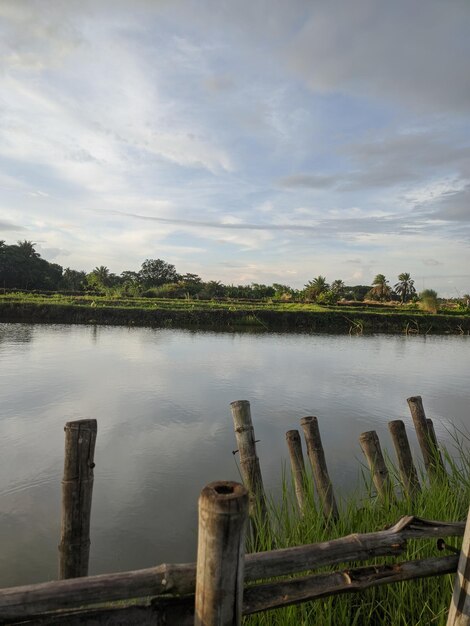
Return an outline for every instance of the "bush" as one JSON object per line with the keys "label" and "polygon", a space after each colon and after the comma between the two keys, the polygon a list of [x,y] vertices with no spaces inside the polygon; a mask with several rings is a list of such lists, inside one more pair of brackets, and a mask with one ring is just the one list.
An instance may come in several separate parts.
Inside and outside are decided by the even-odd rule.
{"label": "bush", "polygon": [[438,300],[437,291],[430,289],[426,289],[420,293],[420,307],[421,309],[431,313],[437,313],[438,309]]}

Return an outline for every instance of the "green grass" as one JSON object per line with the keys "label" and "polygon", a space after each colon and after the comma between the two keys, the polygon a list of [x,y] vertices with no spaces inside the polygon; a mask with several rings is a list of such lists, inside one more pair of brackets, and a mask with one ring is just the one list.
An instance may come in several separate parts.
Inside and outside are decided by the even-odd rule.
{"label": "green grass", "polygon": [[263,330],[302,331],[321,331],[360,334],[374,332],[399,332],[409,334],[447,333],[470,334],[470,313],[448,312],[432,315],[417,309],[414,305],[396,306],[367,305],[363,306],[326,306],[313,303],[285,302],[273,299],[265,301],[229,300],[210,300],[109,296],[24,293],[26,292],[0,293],[0,321],[54,323],[90,323],[171,327],[169,326],[237,329],[242,327]]}
{"label": "green grass", "polygon": [[[309,501],[303,518],[298,514],[293,487],[285,480],[282,496],[278,502],[269,501],[271,525],[258,524],[258,549],[267,550],[329,540],[357,532],[372,532],[390,526],[405,515],[414,515],[429,519],[453,521],[466,519],[470,501],[470,461],[467,450],[456,439],[456,447],[451,454],[444,452],[449,474],[448,480],[435,480],[430,484],[421,474],[422,493],[411,501],[403,496],[384,505],[376,499],[369,483],[364,493],[353,494],[341,502],[340,518],[336,524],[325,524],[313,493],[311,481],[307,476]],[[386,585],[358,593],[349,593],[266,612],[245,618],[245,626],[337,626],[361,626],[376,625],[413,626],[445,625],[452,594],[453,576],[447,575]],[[366,563],[390,563],[443,555],[437,549],[435,540],[409,541],[405,554],[397,558],[377,558]],[[394,478],[397,491],[401,489],[396,470],[391,464],[389,469]],[[461,540],[448,538],[446,543],[458,546]],[[352,564],[344,564],[333,569],[347,569]],[[465,436],[466,445],[470,443]]]}

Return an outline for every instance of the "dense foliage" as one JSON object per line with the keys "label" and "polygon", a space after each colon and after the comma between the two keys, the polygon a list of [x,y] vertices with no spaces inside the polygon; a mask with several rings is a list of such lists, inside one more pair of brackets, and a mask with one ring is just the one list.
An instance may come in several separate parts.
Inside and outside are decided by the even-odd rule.
{"label": "dense foliage", "polygon": [[[328,283],[326,277],[320,275],[308,281],[303,289],[295,289],[287,285],[276,283],[269,285],[257,283],[246,285],[226,285],[216,280],[204,281],[195,273],[179,274],[175,266],[161,259],[145,259],[139,271],[127,270],[118,275],[103,265],[97,266],[89,273],[51,263],[42,258],[35,248],[36,244],[25,240],[9,245],[0,239],[0,288],[5,290],[49,291],[90,294],[118,297],[222,299],[241,300],[276,300],[284,302],[312,302],[326,306],[352,301],[361,302],[370,300],[375,302],[405,304],[422,300],[424,309],[434,313],[440,306],[436,292],[429,290],[423,292],[425,297],[417,296],[413,281],[409,273],[400,273],[393,290],[384,274],[376,274],[372,285],[347,286],[340,278]],[[454,303],[462,309],[470,307],[470,297],[465,295]],[[434,297],[429,298],[430,291]]]}

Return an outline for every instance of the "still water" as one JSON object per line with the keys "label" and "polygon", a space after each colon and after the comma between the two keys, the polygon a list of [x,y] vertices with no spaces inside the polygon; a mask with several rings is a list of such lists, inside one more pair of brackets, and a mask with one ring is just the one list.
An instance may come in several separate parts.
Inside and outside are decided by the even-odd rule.
{"label": "still water", "polygon": [[[97,418],[98,428],[92,519],[90,574],[147,567],[160,563],[196,560],[197,498],[202,486],[216,479],[239,479],[229,402],[240,399],[250,399],[263,475],[267,490],[274,494],[279,490],[283,468],[287,461],[285,431],[299,427],[299,419],[307,414],[318,416],[331,477],[337,492],[344,492],[358,485],[361,454],[357,439],[361,432],[376,428],[384,446],[392,450],[386,422],[403,417],[408,427],[411,422],[405,398],[422,394],[428,417],[433,417],[439,440],[449,440],[448,426],[470,427],[468,359],[469,337],[439,336],[348,336],[305,334],[266,334],[195,332],[182,330],[48,325],[0,324],[0,587],[56,579],[60,515],[60,484],[63,467],[64,423],[72,419]],[[412,445],[417,442],[408,428]]]}

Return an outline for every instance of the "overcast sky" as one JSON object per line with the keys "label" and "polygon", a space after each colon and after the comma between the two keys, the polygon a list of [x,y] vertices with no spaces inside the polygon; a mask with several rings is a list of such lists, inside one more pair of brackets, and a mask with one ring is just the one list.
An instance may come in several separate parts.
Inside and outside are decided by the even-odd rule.
{"label": "overcast sky", "polygon": [[138,270],[145,258],[162,258],[176,265],[178,272],[197,272],[204,280],[219,279],[226,283],[279,282],[298,287],[319,274],[351,284],[369,284],[377,273],[384,273],[393,285],[399,272],[410,271],[420,291],[424,286],[450,296],[470,292],[470,0],[193,0],[63,0],[0,0],[0,238],[12,243],[19,239],[33,240],[44,259],[89,272],[95,265],[107,265],[111,271]]}

